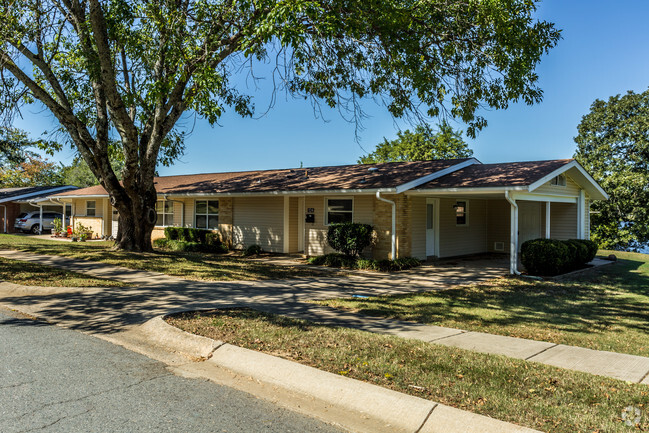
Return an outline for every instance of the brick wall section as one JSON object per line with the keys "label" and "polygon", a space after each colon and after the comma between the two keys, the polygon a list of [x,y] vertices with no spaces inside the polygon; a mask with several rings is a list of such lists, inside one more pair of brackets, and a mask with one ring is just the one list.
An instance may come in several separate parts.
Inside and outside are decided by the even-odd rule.
{"label": "brick wall section", "polygon": [[[3,203],[6,207],[6,214],[7,218],[6,225],[7,233],[15,233],[18,231],[14,227],[15,221],[20,213],[20,205],[16,203],[7,202],[9,203]],[[5,225],[4,216],[4,209],[0,206],[0,231],[4,230]]]}
{"label": "brick wall section", "polygon": [[406,257],[411,255],[412,245],[412,231],[410,227],[412,204],[412,199],[404,194],[399,194],[397,201],[397,207],[396,211],[397,217],[396,225],[397,237],[397,257]]}
{"label": "brick wall section", "polygon": [[[375,198],[374,201],[374,228],[377,234],[377,240],[372,250],[373,258],[378,259],[384,259],[389,257],[391,248],[391,205]],[[392,200],[395,196],[385,195],[381,196],[387,199]]]}
{"label": "brick wall section", "polygon": [[223,242],[230,248],[232,248],[232,243],[233,239],[232,235],[233,215],[233,198],[219,198],[219,230],[221,234]]}
{"label": "brick wall section", "polygon": [[[410,229],[410,218],[412,207],[412,203],[411,199],[403,194],[398,195],[390,194],[382,195],[382,197],[396,202],[396,253],[397,257],[405,257],[411,255],[412,243],[412,233]],[[373,249],[373,258],[378,259],[390,258],[391,246],[391,223],[392,225],[391,205],[375,198],[374,209],[374,227],[377,234],[377,242]]]}

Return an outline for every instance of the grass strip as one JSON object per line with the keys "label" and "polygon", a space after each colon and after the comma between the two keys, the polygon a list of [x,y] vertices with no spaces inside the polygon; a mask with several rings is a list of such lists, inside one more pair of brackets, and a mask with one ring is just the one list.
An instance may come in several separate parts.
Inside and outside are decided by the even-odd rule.
{"label": "grass strip", "polygon": [[28,286],[67,287],[123,287],[128,285],[123,283],[106,279],[97,278],[40,264],[7,259],[0,257],[0,280]]}
{"label": "grass strip", "polygon": [[[345,328],[332,328],[301,320],[262,313],[247,309],[230,309],[205,312],[185,313],[167,318],[169,323],[189,332],[284,358],[327,371],[499,419],[548,432],[628,432],[637,428],[642,431],[649,429],[649,388],[645,386],[495,355],[486,354]],[[637,427],[626,426],[621,414],[630,406],[641,409],[641,420]]]}
{"label": "grass strip", "polygon": [[[614,252],[620,259],[616,263],[591,270],[566,280],[554,281],[536,281],[519,278],[500,278],[483,283],[440,291],[402,295],[326,300],[317,303],[368,315],[522,338],[644,356],[649,356],[649,255],[643,254]],[[600,251],[607,254],[611,251]]]}
{"label": "grass strip", "polygon": [[41,254],[56,255],[105,263],[132,269],[152,271],[194,280],[218,281],[237,280],[269,280],[321,276],[325,271],[300,267],[271,265],[232,254],[217,254],[165,251],[156,251],[152,253],[138,253],[113,250],[113,242],[93,242],[77,243],[45,240],[26,236],[0,234],[0,249],[10,249]]}

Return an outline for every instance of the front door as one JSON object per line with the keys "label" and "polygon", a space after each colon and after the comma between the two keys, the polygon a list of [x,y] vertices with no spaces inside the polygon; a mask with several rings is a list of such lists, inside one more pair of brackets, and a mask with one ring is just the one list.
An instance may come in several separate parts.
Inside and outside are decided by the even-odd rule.
{"label": "front door", "polygon": [[435,218],[435,199],[427,199],[426,202],[426,256],[433,256],[437,255],[436,246],[436,238],[435,227],[436,223]]}
{"label": "front door", "polygon": [[520,247],[526,240],[536,239],[541,237],[541,202],[523,201],[518,201],[519,209],[519,243],[518,247],[520,252]]}

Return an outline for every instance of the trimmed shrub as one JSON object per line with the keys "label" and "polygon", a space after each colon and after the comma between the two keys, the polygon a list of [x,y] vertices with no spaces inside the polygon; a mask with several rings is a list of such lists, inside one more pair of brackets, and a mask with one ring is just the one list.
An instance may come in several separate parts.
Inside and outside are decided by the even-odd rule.
{"label": "trimmed shrub", "polygon": [[327,241],[332,248],[347,256],[357,257],[364,249],[372,244],[373,234],[373,229],[371,225],[367,224],[355,223],[348,222],[330,225],[327,234]]}
{"label": "trimmed shrub", "polygon": [[182,227],[166,227],[164,231],[166,238],[170,240],[178,240],[188,242],[206,243],[207,235],[213,233],[212,231],[192,228]]}
{"label": "trimmed shrub", "polygon": [[176,227],[166,227],[164,230],[165,238],[169,240],[178,240],[179,236],[178,229],[180,228]]}
{"label": "trimmed shrub", "polygon": [[588,262],[589,250],[587,246],[579,240],[575,239],[571,239],[563,242],[570,248],[572,257],[571,269],[575,269],[584,266]]}
{"label": "trimmed shrub", "polygon": [[587,263],[591,261],[596,257],[599,247],[597,243],[591,240],[579,239],[578,238],[570,241],[574,241],[580,243],[586,247],[588,252],[587,251],[586,259],[584,263]]}
{"label": "trimmed shrub", "polygon": [[521,248],[521,259],[522,263],[530,274],[535,275],[551,276],[565,272],[572,265],[573,261],[570,248],[564,242],[552,239],[535,239],[524,242]]}
{"label": "trimmed shrub", "polygon": [[262,249],[260,245],[249,245],[243,252],[243,256],[248,256],[257,255],[261,254],[263,250]]}
{"label": "trimmed shrub", "polygon": [[227,246],[221,242],[219,233],[215,233],[210,231],[191,228],[179,227],[166,227],[164,231],[165,233],[165,238],[154,240],[153,245],[158,248],[174,251],[185,252],[224,253],[228,252]]}
{"label": "trimmed shrub", "polygon": [[167,248],[168,242],[170,241],[169,239],[165,237],[166,238],[160,238],[153,240],[153,246],[155,247],[164,249]]}

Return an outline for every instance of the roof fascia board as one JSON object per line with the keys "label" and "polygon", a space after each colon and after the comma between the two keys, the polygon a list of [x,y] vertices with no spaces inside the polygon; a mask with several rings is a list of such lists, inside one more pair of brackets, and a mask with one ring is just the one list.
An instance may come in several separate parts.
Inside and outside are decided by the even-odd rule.
{"label": "roof fascia board", "polygon": [[529,201],[548,202],[571,203],[577,203],[577,196],[554,195],[546,194],[524,193],[516,192],[510,195],[511,198],[515,200],[524,200]]}
{"label": "roof fascia board", "polygon": [[460,193],[484,194],[503,193],[506,191],[528,191],[528,186],[517,186],[515,187],[467,187],[445,188],[440,188],[422,189],[407,191],[405,195],[419,195],[444,194],[462,194]]}
{"label": "roof fascia board", "polygon": [[446,168],[427,175],[414,180],[403,184],[396,187],[396,193],[401,193],[433,180],[454,172],[462,169],[471,165],[481,163],[475,158],[470,158],[470,159]]}
{"label": "roof fascia board", "polygon": [[531,192],[535,190],[543,185],[548,182],[555,177],[573,168],[577,169],[586,179],[594,188],[598,192],[607,200],[609,196],[603,189],[578,162],[573,160],[569,163],[557,169],[540,179],[533,183],[529,185],[529,191]]}
{"label": "roof fascia board", "polygon": [[298,196],[311,195],[349,194],[374,194],[378,191],[384,193],[396,193],[395,188],[380,188],[376,189],[356,189],[320,190],[307,190],[285,191],[250,192],[238,192],[228,193],[224,192],[218,193],[158,193],[157,196],[178,197],[185,197],[189,198],[194,197],[241,197],[262,196],[266,196],[270,195],[275,196],[294,195]]}
{"label": "roof fascia board", "polygon": [[70,195],[54,197],[50,197],[46,198],[48,199],[52,198],[61,200],[68,199],[75,199],[96,198],[107,198],[110,196],[107,194],[103,195],[99,195],[95,194],[96,195]]}
{"label": "roof fascia board", "polygon": [[16,201],[44,194],[50,194],[63,189],[70,188],[70,186],[61,186],[63,187],[58,187],[47,190],[39,190],[38,192],[34,192],[11,197],[4,199],[0,199],[0,203],[8,202],[12,201]]}
{"label": "roof fascia board", "polygon": [[[168,197],[182,198],[203,197],[239,197],[262,196],[273,195],[273,196],[296,195],[302,196],[307,195],[351,194],[374,194],[378,191],[385,193],[395,193],[395,188],[376,188],[375,189],[317,190],[276,191],[259,192],[209,193],[170,193],[158,192],[157,196],[161,198]],[[95,198],[109,198],[108,194],[102,195],[70,195],[55,197],[58,199],[72,199]]]}

